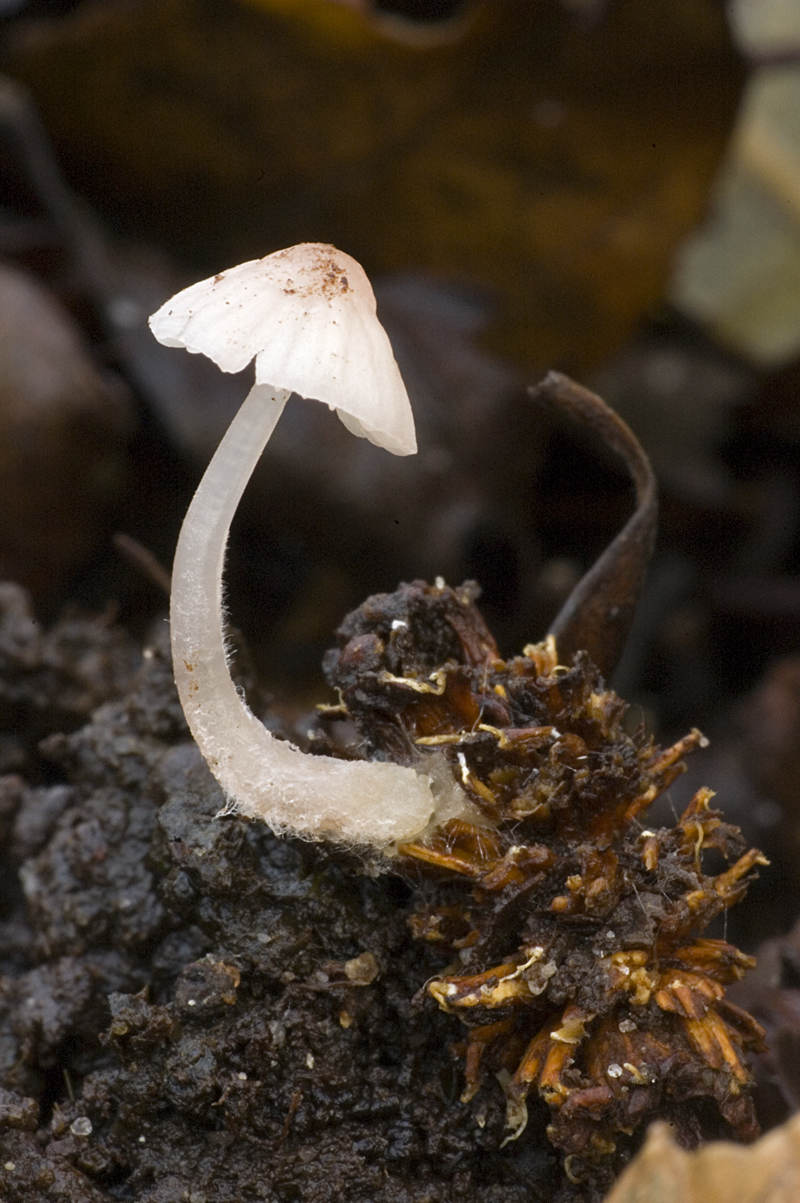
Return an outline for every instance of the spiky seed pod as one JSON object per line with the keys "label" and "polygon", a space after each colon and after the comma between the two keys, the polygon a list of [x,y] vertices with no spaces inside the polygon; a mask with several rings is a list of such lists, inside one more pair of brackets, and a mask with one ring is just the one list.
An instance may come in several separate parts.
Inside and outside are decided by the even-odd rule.
{"label": "spiky seed pod", "polygon": [[[742,897],[763,855],[745,850],[740,833],[709,806],[711,791],[699,790],[673,829],[648,830],[642,822],[647,808],[683,770],[683,756],[705,741],[697,730],[664,751],[640,731],[630,736],[621,725],[626,708],[583,653],[561,666],[552,637],[505,662],[474,603],[478,588],[469,583],[456,589],[415,582],[390,595],[373,596],[347,618],[338,633],[341,648],[328,654],[325,673],[341,695],[340,715],[353,721],[365,756],[413,765],[436,756],[476,804],[476,821],[451,820],[400,849],[405,870],[426,878],[426,893],[410,920],[414,935],[437,945],[449,963],[427,992],[444,1009],[466,1025],[464,1103],[498,1075],[506,1094],[509,1141],[520,1137],[535,1099],[549,1107],[548,1139],[564,1153],[566,1175],[578,1193],[596,1194],[626,1159],[638,1133],[654,1116],[669,1117],[686,1143],[721,1134],[751,1141],[757,1134],[746,1051],[762,1048],[763,1032],[754,1019],[724,999],[725,987],[755,963],[725,941],[701,937],[710,920]],[[703,873],[703,851],[721,851],[730,868],[714,877]]]}

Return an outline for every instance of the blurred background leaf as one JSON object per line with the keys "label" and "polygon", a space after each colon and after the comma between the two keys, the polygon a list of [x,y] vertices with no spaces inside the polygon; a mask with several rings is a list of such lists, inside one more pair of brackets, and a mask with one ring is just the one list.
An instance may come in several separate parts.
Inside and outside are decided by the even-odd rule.
{"label": "blurred background leaf", "polygon": [[415,270],[444,275],[487,290],[498,302],[492,347],[535,371],[554,366],[579,375],[616,347],[663,291],[674,247],[698,220],[734,114],[742,73],[718,4],[708,0],[619,0],[589,24],[556,0],[498,0],[447,6],[454,16],[440,23],[388,22],[356,7],[326,0],[149,0],[131,5],[103,2],[85,3],[64,19],[18,30],[7,48],[7,66],[30,87],[72,181],[123,229],[161,239],[167,248],[214,270],[301,240],[330,240],[361,259],[369,271]]}
{"label": "blurred background leaf", "polygon": [[791,1203],[800,1196],[800,1118],[796,1117],[749,1147],[721,1141],[713,1142],[692,1153],[678,1147],[671,1138],[669,1125],[664,1123],[653,1125],[644,1146],[607,1197],[606,1203]]}

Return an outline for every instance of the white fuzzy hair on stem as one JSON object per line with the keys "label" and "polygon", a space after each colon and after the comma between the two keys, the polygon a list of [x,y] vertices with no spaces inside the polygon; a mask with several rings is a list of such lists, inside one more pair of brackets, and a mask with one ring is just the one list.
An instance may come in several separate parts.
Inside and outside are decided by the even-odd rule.
{"label": "white fuzzy hair on stem", "polygon": [[412,410],[386,334],[377,318],[374,295],[363,268],[349,256],[325,244],[302,244],[238,266],[192,286],[170,299],[149,321],[158,342],[209,356],[223,371],[237,372],[255,358],[255,383],[222,440],[197,489],[182,526],[175,555],[171,601],[171,635],[175,679],[189,728],[233,810],[264,820],[277,832],[365,847],[390,856],[396,846],[449,817],[473,813],[469,801],[434,755],[421,762],[418,770],[390,763],[342,760],[306,755],[288,742],[275,739],[249,709],[231,680],[224,632],[223,572],[228,530],[245,487],[291,393],[320,400],[336,411],[348,430],[400,455],[414,454],[416,445]]}

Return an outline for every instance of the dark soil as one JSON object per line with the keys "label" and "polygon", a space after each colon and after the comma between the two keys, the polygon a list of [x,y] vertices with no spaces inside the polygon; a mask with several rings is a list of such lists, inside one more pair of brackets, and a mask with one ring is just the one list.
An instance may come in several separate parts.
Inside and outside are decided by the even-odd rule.
{"label": "dark soil", "polygon": [[22,590],[6,585],[0,591],[0,711],[2,874],[0,878],[0,1198],[9,1203],[132,1201],[139,1203],[242,1203],[246,1200],[309,1203],[517,1203],[552,1198],[560,1177],[558,1158],[543,1136],[544,1115],[534,1114],[523,1138],[504,1149],[504,1100],[501,1090],[485,1089],[466,1106],[458,1101],[463,1073],[451,1049],[464,1030],[420,991],[442,960],[408,930],[412,888],[396,875],[369,876],[355,857],[292,839],[276,839],[265,826],[218,814],[224,799],[188,736],[171,677],[166,622],[160,621],[143,651],[106,619],[65,618],[47,633],[38,628]]}

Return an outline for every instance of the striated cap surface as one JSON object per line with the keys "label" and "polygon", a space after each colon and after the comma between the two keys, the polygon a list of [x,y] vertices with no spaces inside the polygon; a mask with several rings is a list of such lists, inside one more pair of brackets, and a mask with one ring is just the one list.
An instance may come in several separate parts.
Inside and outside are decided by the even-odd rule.
{"label": "striated cap surface", "polygon": [[400,456],[417,452],[414,423],[409,400],[387,336],[377,317],[374,294],[364,270],[352,257],[326,244],[307,242],[234,267],[179,292],[150,318],[151,330],[159,342],[208,356],[225,372],[238,372],[255,358],[257,382],[321,401],[336,411],[348,430]]}

